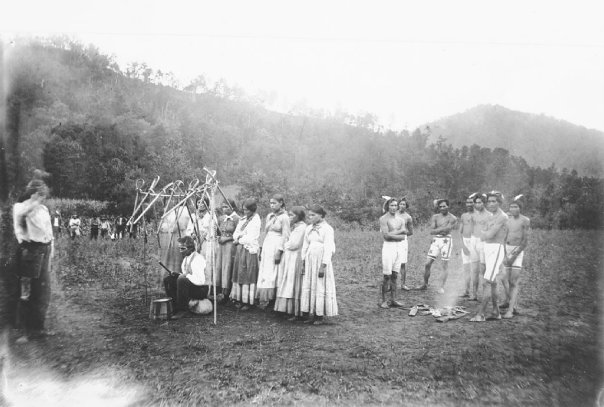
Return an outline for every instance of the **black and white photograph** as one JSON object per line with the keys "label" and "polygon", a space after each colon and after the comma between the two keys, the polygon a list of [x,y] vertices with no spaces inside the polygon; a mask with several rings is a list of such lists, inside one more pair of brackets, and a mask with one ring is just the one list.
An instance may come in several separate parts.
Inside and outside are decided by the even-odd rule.
{"label": "black and white photograph", "polygon": [[0,8],[0,406],[491,406],[604,407],[604,5],[600,2],[438,0],[218,1],[103,0],[5,1]]}

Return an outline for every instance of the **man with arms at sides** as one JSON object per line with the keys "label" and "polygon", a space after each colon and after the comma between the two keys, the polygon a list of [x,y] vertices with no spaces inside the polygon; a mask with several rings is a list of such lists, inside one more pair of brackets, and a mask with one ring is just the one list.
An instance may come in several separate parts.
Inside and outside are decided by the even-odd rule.
{"label": "man with arms at sides", "polygon": [[493,214],[485,209],[485,205],[487,198],[485,194],[476,193],[473,198],[474,208],[473,212],[471,216],[472,222],[472,235],[470,241],[470,255],[473,291],[470,295],[470,301],[477,301],[479,287],[479,283],[486,270],[485,262],[484,243],[482,240],[482,233],[486,228],[487,221]]}
{"label": "man with arms at sides", "polygon": [[[402,233],[405,227],[405,223],[403,219],[397,215],[398,209],[398,203],[395,198],[389,198],[384,205],[384,210],[387,212],[379,219],[380,231],[384,240],[382,251],[383,281],[382,286],[382,299],[381,308],[388,308],[391,306],[399,307],[403,305],[397,301],[397,295],[398,289],[396,280],[401,266],[402,254],[402,246],[401,242],[406,239],[406,235]],[[386,298],[386,293],[390,291],[390,302]]]}
{"label": "man with arms at sides", "polygon": [[481,322],[485,321],[485,313],[489,300],[488,292],[489,288],[491,293],[490,297],[493,307],[493,312],[488,319],[501,319],[499,308],[497,301],[497,283],[496,278],[500,271],[504,256],[504,245],[507,228],[506,227],[508,217],[500,208],[503,198],[501,194],[495,190],[487,194],[487,209],[492,215],[487,221],[486,228],[482,233],[482,237],[484,242],[485,262],[486,270],[484,274],[483,297],[478,313],[471,320],[471,322]]}
{"label": "man with arms at sides", "polygon": [[402,255],[400,272],[401,276],[401,288],[406,291],[409,291],[410,289],[406,284],[406,265],[408,257],[408,237],[413,234],[413,221],[411,215],[407,212],[409,207],[408,201],[404,197],[399,200],[398,206],[399,208],[398,216],[402,218],[405,223],[405,226],[402,232],[407,235],[407,239],[401,241],[402,249]]}
{"label": "man with arms at sides", "polygon": [[510,205],[509,210],[510,216],[507,222],[507,235],[505,245],[505,257],[503,262],[504,270],[502,281],[506,292],[507,301],[501,308],[509,307],[507,311],[502,317],[508,319],[514,316],[518,292],[524,252],[528,244],[528,240],[530,229],[530,219],[520,213],[522,205],[521,201],[522,195],[518,195]]}
{"label": "man with arms at sides", "polygon": [[444,294],[444,288],[448,275],[448,263],[452,249],[452,244],[451,231],[457,227],[457,219],[453,214],[449,213],[449,203],[448,199],[437,199],[436,206],[439,212],[433,215],[431,219],[431,229],[430,233],[433,237],[427,256],[427,261],[425,266],[424,279],[424,284],[417,289],[426,291],[431,273],[431,267],[434,261],[440,256],[443,263],[443,275],[442,284],[438,291],[440,294]]}
{"label": "man with arms at sides", "polygon": [[51,261],[53,254],[53,232],[50,213],[44,203],[49,193],[48,187],[42,180],[34,179],[27,185],[23,200],[13,205],[13,223],[15,235],[19,244],[17,256],[18,269],[16,277],[19,283],[15,285],[16,291],[12,299],[14,303],[20,302],[18,320],[24,329],[24,336],[17,339],[17,343],[25,343],[32,339],[38,339],[46,336],[45,325],[45,320],[50,301],[50,283]]}
{"label": "man with arms at sides", "polygon": [[474,210],[474,205],[473,198],[476,194],[471,194],[465,201],[466,211],[461,215],[460,220],[461,222],[460,229],[462,252],[462,261],[464,276],[464,281],[465,291],[461,298],[470,298],[471,274],[471,259],[470,252],[471,248],[472,224],[472,214]]}
{"label": "man with arms at sides", "polygon": [[179,250],[183,256],[181,268],[181,274],[177,277],[176,288],[176,300],[175,313],[173,318],[177,319],[183,316],[183,313],[188,310],[189,299],[194,299],[199,300],[208,298],[209,288],[205,280],[205,275],[206,261],[203,255],[197,252],[193,238],[189,236],[185,236],[178,239]]}

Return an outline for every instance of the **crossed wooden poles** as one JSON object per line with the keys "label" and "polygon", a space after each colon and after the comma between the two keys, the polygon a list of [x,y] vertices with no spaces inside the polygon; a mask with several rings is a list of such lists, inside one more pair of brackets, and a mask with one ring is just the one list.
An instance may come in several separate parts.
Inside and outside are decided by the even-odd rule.
{"label": "crossed wooden poles", "polygon": [[[197,220],[193,218],[190,208],[191,201],[194,205],[199,198],[209,202],[208,210],[211,215],[209,231],[207,238],[209,246],[207,253],[209,263],[215,266],[215,262],[209,260],[215,258],[216,233],[218,222],[216,215],[215,198],[216,190],[222,195],[227,205],[231,206],[226,196],[220,187],[216,176],[216,171],[211,171],[204,167],[203,169],[206,174],[205,181],[202,185],[198,179],[192,180],[185,189],[184,181],[178,180],[169,183],[159,190],[155,191],[161,177],[154,178],[149,187],[145,190],[145,181],[141,179],[136,180],[136,197],[133,211],[128,223],[131,232],[135,225],[142,221],[144,228],[145,222],[145,215],[161,197],[165,202],[162,215],[157,228],[158,242],[160,229],[167,216],[174,212],[178,220],[183,210],[187,211],[189,219],[193,225],[195,237],[197,241],[197,247],[201,248],[202,243]],[[216,270],[212,270],[214,306],[214,325],[217,321]],[[147,304],[147,286],[145,269],[145,304]],[[146,239],[143,239],[143,262],[146,251]],[[170,272],[174,272],[160,262],[160,265]],[[182,233],[178,227],[179,238]]]}

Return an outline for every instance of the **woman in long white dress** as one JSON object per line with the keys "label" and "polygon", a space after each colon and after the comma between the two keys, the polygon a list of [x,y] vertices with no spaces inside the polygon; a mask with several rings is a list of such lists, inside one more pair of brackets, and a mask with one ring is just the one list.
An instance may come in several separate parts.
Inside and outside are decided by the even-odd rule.
{"label": "woman in long white dress", "polygon": [[277,284],[277,298],[275,304],[275,311],[282,312],[294,315],[294,319],[301,316],[300,307],[301,275],[301,251],[304,239],[304,233],[306,228],[304,207],[296,206],[288,213],[292,230],[288,240],[284,245],[284,252],[282,261],[283,265],[283,272],[279,274]]}
{"label": "woman in long white dress", "polygon": [[290,222],[289,217],[285,209],[285,204],[283,196],[276,194],[269,201],[271,212],[267,216],[265,227],[265,235],[260,256],[260,262],[256,297],[259,301],[259,307],[264,310],[276,297],[277,283],[278,277],[283,273],[283,267],[282,256],[284,249],[284,244],[288,240],[290,233]]}
{"label": "woman in long white dress", "polygon": [[338,307],[337,303],[334,273],[331,260],[335,250],[334,230],[324,219],[326,212],[320,205],[312,205],[308,208],[307,217],[309,224],[305,231],[302,253],[304,274],[302,283],[301,312],[308,313],[309,319],[305,322],[319,325],[324,323],[323,319],[324,315],[329,317],[338,315]]}

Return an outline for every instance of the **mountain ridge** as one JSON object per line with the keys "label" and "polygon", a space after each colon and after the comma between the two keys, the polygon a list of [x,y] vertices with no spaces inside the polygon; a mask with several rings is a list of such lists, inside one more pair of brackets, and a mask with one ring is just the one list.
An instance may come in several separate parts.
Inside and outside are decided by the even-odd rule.
{"label": "mountain ridge", "polygon": [[422,128],[430,127],[432,141],[436,141],[439,137],[444,137],[446,141],[456,147],[475,144],[490,148],[504,148],[512,154],[523,157],[531,165],[547,168],[553,164],[556,168],[574,170],[583,175],[599,177],[604,176],[604,167],[601,162],[604,155],[604,132],[541,114],[535,114],[513,110],[500,105],[483,104],[471,108],[465,111],[441,118],[425,124]]}

